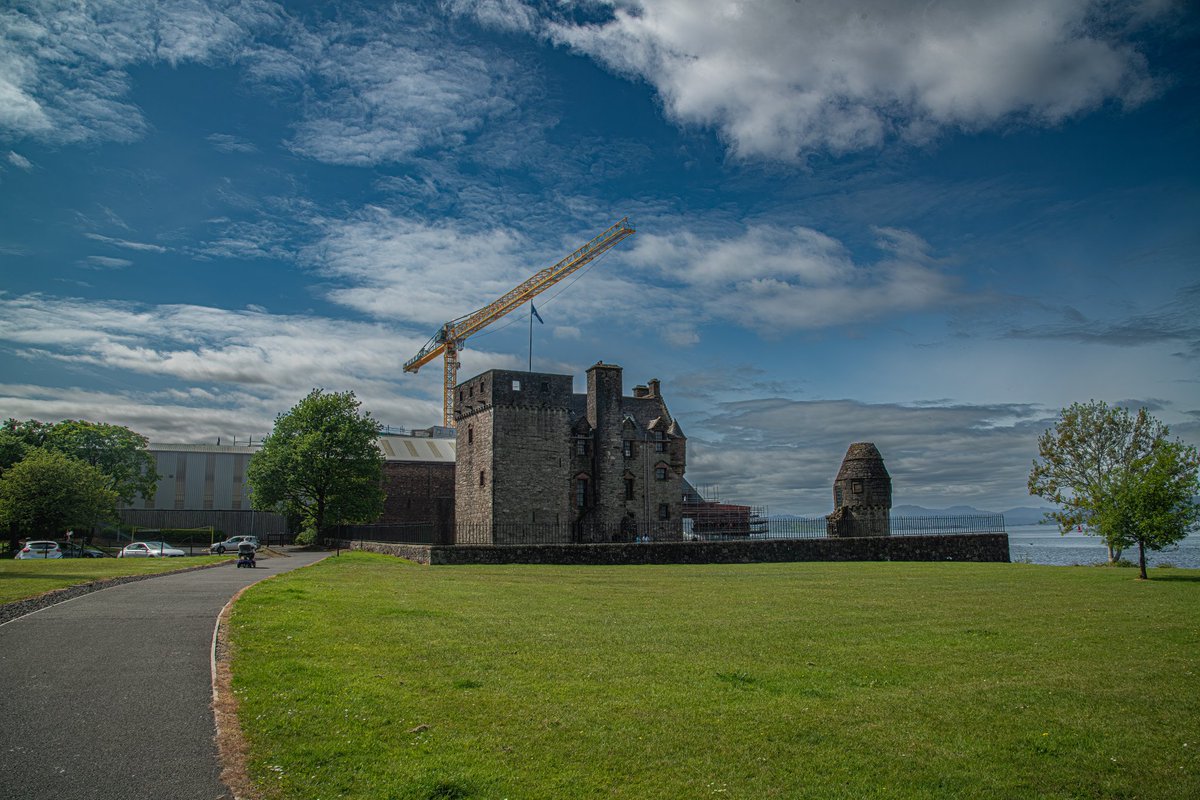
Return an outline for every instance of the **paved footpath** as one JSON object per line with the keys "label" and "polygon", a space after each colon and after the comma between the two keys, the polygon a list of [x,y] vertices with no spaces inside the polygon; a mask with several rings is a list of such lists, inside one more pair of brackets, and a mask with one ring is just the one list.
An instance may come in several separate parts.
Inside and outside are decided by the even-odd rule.
{"label": "paved footpath", "polygon": [[213,630],[220,611],[238,590],[266,577],[313,563],[325,553],[294,552],[287,557],[261,558],[256,570],[222,566],[110,587],[45,609],[0,626],[0,800],[68,800],[90,798],[109,800],[211,800],[232,797],[219,778],[212,699],[210,658]]}

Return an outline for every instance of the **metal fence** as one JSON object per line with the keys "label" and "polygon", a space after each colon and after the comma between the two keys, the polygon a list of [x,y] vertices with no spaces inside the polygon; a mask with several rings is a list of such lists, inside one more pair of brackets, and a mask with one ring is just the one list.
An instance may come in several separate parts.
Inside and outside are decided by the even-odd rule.
{"label": "metal fence", "polygon": [[[825,518],[753,518],[741,529],[725,528],[717,531],[699,528],[689,519],[650,524],[606,526],[587,523],[563,524],[512,524],[460,522],[453,526],[442,523],[415,523],[392,525],[341,525],[331,531],[331,538],[349,541],[436,545],[495,545],[619,543],[644,543],[678,541],[752,541],[776,539],[814,539],[829,538]],[[925,517],[891,517],[891,536],[922,535],[926,536],[1006,532],[1003,514],[987,515]]]}

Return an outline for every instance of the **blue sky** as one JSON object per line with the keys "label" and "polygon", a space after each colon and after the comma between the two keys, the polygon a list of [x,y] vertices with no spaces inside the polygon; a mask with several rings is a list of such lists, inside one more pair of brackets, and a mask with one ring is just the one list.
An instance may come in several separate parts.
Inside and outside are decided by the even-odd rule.
{"label": "blue sky", "polygon": [[[1065,404],[1092,399],[1148,407],[1186,441],[1200,443],[1200,87],[1198,14],[1185,3],[1066,0],[1000,3],[623,1],[570,3],[448,0],[440,3],[16,2],[0,12],[0,406],[3,417],[89,418],[126,424],[164,443],[257,437],[310,389],[354,390],[376,417],[393,426],[426,427],[440,420],[440,361],[411,376],[400,368],[444,321],[475,310],[626,215],[639,231],[567,288],[539,298],[533,367],[577,376],[598,360],[623,365],[627,389],[656,376],[689,439],[688,478],[777,513],[827,513],[833,476],[850,442],[875,441],[892,471],[896,503],[1000,509],[1034,502],[1024,488],[1037,437]],[[527,364],[527,315],[469,340],[460,375]]]}

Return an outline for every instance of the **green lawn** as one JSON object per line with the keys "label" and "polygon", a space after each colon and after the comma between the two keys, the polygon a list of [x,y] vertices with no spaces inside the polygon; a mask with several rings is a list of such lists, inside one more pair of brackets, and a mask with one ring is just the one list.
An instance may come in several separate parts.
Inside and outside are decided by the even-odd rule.
{"label": "green lawn", "polygon": [[999,564],[854,563],[603,567],[421,567],[388,557],[353,553],[256,585],[234,606],[234,683],[251,752],[251,773],[271,798],[351,798],[1177,798],[1200,797],[1200,573],[1158,568],[1145,583],[1128,570]]}
{"label": "green lawn", "polygon": [[53,590],[98,580],[125,576],[165,572],[227,560],[229,557],[200,556],[187,558],[73,559],[33,560],[0,560],[0,604],[35,596]]}

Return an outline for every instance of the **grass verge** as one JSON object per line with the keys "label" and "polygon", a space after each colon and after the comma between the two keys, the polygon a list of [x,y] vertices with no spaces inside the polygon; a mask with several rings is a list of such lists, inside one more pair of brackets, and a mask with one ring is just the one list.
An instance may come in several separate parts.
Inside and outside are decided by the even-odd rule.
{"label": "grass verge", "polygon": [[430,568],[356,552],[253,586],[232,611],[233,682],[250,751],[249,772],[266,797],[279,798],[861,798],[1171,798],[1200,796],[1200,574],[1182,570],[1154,570],[1152,582],[1135,582],[1127,571],[1003,564],[791,564],[604,567],[515,566]]}
{"label": "grass verge", "polygon": [[229,560],[229,556],[198,556],[183,558],[153,559],[95,559],[7,560],[0,561],[0,604],[31,598],[49,591],[110,578],[166,572]]}

